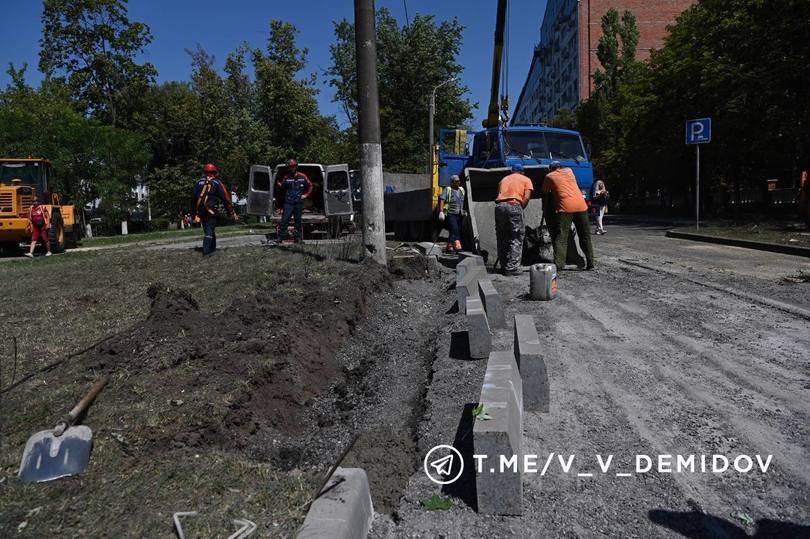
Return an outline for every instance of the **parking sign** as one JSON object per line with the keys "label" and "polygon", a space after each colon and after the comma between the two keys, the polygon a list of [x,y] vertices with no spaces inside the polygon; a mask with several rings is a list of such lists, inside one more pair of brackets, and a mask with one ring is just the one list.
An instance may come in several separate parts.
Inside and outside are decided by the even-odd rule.
{"label": "parking sign", "polygon": [[703,119],[688,120],[686,123],[686,144],[688,145],[709,143],[711,140],[711,118],[701,118]]}

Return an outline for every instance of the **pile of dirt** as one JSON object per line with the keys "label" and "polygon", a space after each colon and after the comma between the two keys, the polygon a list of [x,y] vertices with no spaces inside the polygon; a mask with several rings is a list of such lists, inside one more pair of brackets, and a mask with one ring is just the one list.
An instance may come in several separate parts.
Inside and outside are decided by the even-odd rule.
{"label": "pile of dirt", "polygon": [[121,399],[131,399],[134,405],[145,396],[138,388],[145,388],[149,398],[162,398],[164,389],[182,388],[183,399],[172,400],[177,409],[160,424],[133,420],[144,444],[153,451],[182,447],[254,448],[256,432],[273,432],[294,438],[309,429],[306,407],[344,375],[334,356],[367,311],[369,299],[391,284],[384,272],[371,266],[347,264],[340,274],[326,277],[315,286],[292,279],[279,279],[237,297],[220,313],[204,313],[189,292],[154,283],[146,290],[151,303],[149,317],[133,329],[104,343],[87,360],[91,369],[126,371],[126,386],[114,390]]}

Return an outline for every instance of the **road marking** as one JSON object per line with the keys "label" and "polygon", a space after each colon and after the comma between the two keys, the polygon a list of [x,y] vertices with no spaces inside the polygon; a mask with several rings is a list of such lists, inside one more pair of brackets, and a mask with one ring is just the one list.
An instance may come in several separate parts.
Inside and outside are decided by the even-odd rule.
{"label": "road marking", "polygon": [[593,473],[582,473],[582,472],[577,474],[578,477],[593,477]]}
{"label": "road marking", "polygon": [[631,477],[632,475],[631,473],[621,472],[617,472],[615,475],[618,477]]}

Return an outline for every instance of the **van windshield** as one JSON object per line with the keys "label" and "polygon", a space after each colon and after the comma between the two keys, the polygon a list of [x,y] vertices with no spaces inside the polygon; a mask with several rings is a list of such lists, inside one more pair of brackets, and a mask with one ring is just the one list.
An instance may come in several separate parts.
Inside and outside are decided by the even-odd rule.
{"label": "van windshield", "polygon": [[23,185],[31,185],[36,186],[40,177],[40,167],[39,163],[0,163],[0,183],[6,184],[10,184],[13,179],[20,179]]}
{"label": "van windshield", "polygon": [[529,131],[515,132],[504,130],[504,145],[507,155],[523,158],[538,159],[558,159],[582,161],[586,160],[586,155],[580,139],[577,135],[548,132],[533,132]]}

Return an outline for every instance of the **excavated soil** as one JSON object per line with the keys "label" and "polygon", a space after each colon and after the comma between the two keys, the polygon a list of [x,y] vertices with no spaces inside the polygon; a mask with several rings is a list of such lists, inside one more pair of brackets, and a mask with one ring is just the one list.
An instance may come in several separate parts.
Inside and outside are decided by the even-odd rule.
{"label": "excavated soil", "polygon": [[[233,518],[246,518],[258,524],[257,536],[294,536],[315,487],[353,438],[358,438],[342,465],[363,467],[368,475],[376,512],[392,512],[419,463],[417,434],[433,364],[440,314],[447,310],[446,282],[427,272],[423,258],[396,257],[389,274],[375,266],[320,259],[304,254],[250,248],[224,250],[205,267],[194,253],[134,251],[115,255],[87,255],[88,261],[58,258],[64,278],[58,284],[65,298],[45,315],[34,310],[24,313],[33,324],[45,323],[72,339],[67,350],[91,349],[2,397],[3,411],[10,414],[1,426],[0,536],[173,536],[173,511],[198,511],[197,517],[185,519],[186,537],[229,536]],[[94,450],[86,473],[44,485],[25,484],[15,478],[20,449],[29,434],[48,426],[83,395],[102,372],[112,372],[112,379],[82,420],[93,429]],[[61,507],[75,507],[66,518]]]}
{"label": "excavated soil", "polygon": [[150,312],[145,321],[126,333],[103,344],[88,358],[87,367],[99,370],[124,370],[131,376],[157,378],[179,384],[194,394],[212,396],[234,394],[234,387],[242,387],[226,407],[210,407],[201,415],[180,414],[178,428],[169,430],[157,428],[145,433],[153,450],[176,446],[246,448],[256,433],[268,429],[291,435],[301,434],[305,427],[305,408],[333,384],[342,371],[336,361],[336,352],[352,333],[356,325],[366,314],[370,297],[391,285],[382,272],[371,267],[358,267],[344,275],[357,285],[343,288],[320,287],[295,293],[287,283],[279,281],[235,299],[220,313],[202,312],[190,292],[155,283],[146,290],[151,302]]}

